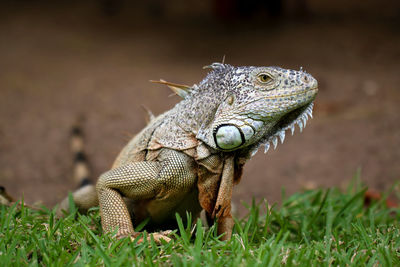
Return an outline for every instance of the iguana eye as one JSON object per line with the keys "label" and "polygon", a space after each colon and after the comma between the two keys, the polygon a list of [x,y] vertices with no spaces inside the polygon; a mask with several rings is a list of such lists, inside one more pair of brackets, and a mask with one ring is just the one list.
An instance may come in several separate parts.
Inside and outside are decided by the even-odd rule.
{"label": "iguana eye", "polygon": [[262,73],[258,75],[258,79],[260,82],[265,84],[270,82],[272,81],[272,77],[269,75],[265,73]]}

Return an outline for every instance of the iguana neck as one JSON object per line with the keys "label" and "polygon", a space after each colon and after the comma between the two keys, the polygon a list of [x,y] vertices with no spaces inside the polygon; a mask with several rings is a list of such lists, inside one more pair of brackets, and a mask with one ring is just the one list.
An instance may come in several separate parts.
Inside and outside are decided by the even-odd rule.
{"label": "iguana neck", "polygon": [[183,100],[175,106],[174,111],[176,118],[177,124],[187,132],[191,132],[196,135],[201,127],[212,124],[211,123],[214,119],[217,109],[229,93],[228,89],[230,85],[225,83],[221,84],[222,77],[226,77],[230,75],[228,71],[232,66],[227,65],[226,69],[216,70],[209,73],[206,78],[201,81],[198,85],[195,85],[196,89],[191,91],[191,95]]}
{"label": "iguana neck", "polygon": [[198,92],[190,98],[183,100],[175,106],[174,111],[175,120],[178,126],[187,132],[192,132],[195,136],[203,125],[209,125],[213,121],[215,113],[224,97],[224,92],[221,92],[221,94],[210,93],[204,92]]}

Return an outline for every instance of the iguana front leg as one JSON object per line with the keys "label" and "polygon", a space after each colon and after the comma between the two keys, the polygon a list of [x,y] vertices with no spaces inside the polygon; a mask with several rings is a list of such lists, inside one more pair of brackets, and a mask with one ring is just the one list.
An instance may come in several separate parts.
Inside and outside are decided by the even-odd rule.
{"label": "iguana front leg", "polygon": [[223,169],[220,186],[219,186],[217,199],[212,216],[217,218],[218,226],[218,235],[224,234],[221,239],[224,240],[230,240],[234,223],[231,213],[231,203],[232,193],[234,182],[234,156],[229,156],[224,162]]}
{"label": "iguana front leg", "polygon": [[104,173],[99,179],[96,186],[98,193],[103,231],[108,232],[118,228],[116,236],[118,238],[129,236],[134,237],[138,235],[134,230],[131,218],[123,197],[129,198],[135,201],[146,200],[152,201],[159,199],[163,199],[164,203],[172,203],[164,208],[172,212],[181,195],[195,186],[196,177],[190,159],[182,153],[171,150],[165,150],[160,153],[159,161],[137,162],[127,164]]}
{"label": "iguana front leg", "polygon": [[121,193],[130,198],[140,200],[140,199],[151,198],[155,196],[160,187],[160,183],[156,180],[161,168],[160,162],[138,162],[136,163],[131,163],[109,171],[100,176],[96,186],[98,194],[101,215],[102,227],[105,232],[110,232],[118,227],[116,238],[137,235],[134,231],[131,219],[126,205],[122,197]]}

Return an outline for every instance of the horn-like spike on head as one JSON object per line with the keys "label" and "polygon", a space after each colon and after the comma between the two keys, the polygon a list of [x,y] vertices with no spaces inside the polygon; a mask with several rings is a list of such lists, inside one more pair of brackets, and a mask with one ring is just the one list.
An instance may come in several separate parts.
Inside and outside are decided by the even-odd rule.
{"label": "horn-like spike on head", "polygon": [[162,84],[167,86],[175,93],[184,99],[188,96],[192,88],[190,86],[186,85],[179,84],[168,82],[164,80],[160,79],[159,81],[151,80],[150,81],[150,82],[155,83]]}
{"label": "horn-like spike on head", "polygon": [[223,63],[220,63],[217,62],[213,63],[211,65],[207,65],[202,68],[205,69],[211,69],[216,70],[221,69],[219,70],[226,68],[227,65]]}
{"label": "horn-like spike on head", "polygon": [[148,109],[145,105],[141,105],[141,106],[146,112],[147,113],[146,122],[148,124],[154,120],[155,118],[154,114],[152,113],[150,109]]}

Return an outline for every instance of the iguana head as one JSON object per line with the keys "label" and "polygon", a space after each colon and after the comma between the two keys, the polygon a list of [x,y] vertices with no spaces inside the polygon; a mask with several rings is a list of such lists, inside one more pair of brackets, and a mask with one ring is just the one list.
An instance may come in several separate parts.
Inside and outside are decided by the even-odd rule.
{"label": "iguana head", "polygon": [[279,137],[282,143],[285,137],[285,131],[290,128],[293,134],[295,123],[299,126],[300,132],[305,125],[308,118],[312,113],[313,102],[318,91],[318,83],[311,75],[301,70],[297,71],[273,67],[235,67],[225,64],[215,63],[210,66],[213,70],[198,86],[192,97],[208,96],[202,101],[217,101],[216,109],[211,119],[203,121],[196,137],[215,149],[223,151],[232,151],[245,148],[249,148],[251,152],[255,153],[260,145],[264,143],[266,152],[271,143],[276,147]]}

